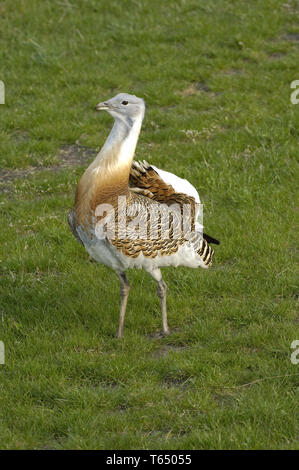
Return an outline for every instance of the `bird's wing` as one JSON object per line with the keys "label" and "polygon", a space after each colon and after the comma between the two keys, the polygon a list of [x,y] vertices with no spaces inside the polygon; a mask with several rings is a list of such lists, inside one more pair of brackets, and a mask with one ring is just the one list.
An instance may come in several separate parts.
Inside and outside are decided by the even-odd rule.
{"label": "bird's wing", "polygon": [[[185,217],[183,223],[181,215],[182,205],[177,203],[174,207],[170,207],[170,213],[164,212],[166,204],[161,204],[160,202],[137,191],[132,191],[126,206],[126,222],[123,226],[118,223],[115,226],[116,230],[114,238],[108,238],[108,240],[115,248],[123,253],[126,257],[133,258],[137,258],[141,253],[144,257],[154,259],[164,257],[168,258],[179,252],[181,247],[185,247],[188,252],[185,252],[194,259],[195,267],[201,266],[206,268],[211,264],[214,251],[209,245],[200,231],[196,230],[194,226],[194,215],[191,210]],[[186,260],[182,257],[175,265],[184,265]],[[120,221],[120,216],[118,212],[115,215],[115,221]]]}
{"label": "bird's wing", "polygon": [[83,243],[78,234],[77,231],[75,218],[75,214],[74,210],[73,210],[68,213],[68,223],[71,231],[75,237],[78,242],[83,245]]}
{"label": "bird's wing", "polygon": [[130,174],[129,184],[132,191],[160,203],[169,206],[177,203],[182,209],[185,204],[191,207],[191,219],[192,227],[198,231],[202,232],[203,226],[199,224],[198,220],[200,211],[200,201],[199,196],[195,188],[186,180],[184,180],[171,173],[167,172],[149,164],[145,161],[141,162],[133,161]]}
{"label": "bird's wing", "polygon": [[182,179],[175,175],[148,164],[146,161],[141,162],[133,161],[129,181],[130,189],[138,193],[162,203],[170,204],[176,202],[181,203],[185,200],[192,204],[200,204],[200,199],[197,191],[187,180]]}
{"label": "bird's wing", "polygon": [[[201,227],[196,223],[200,202],[198,194],[194,187],[188,182],[176,176],[158,169],[145,162],[138,162],[134,161],[131,170],[129,183],[130,195],[127,204],[126,216],[127,220],[126,227],[126,233],[120,233],[118,223],[116,236],[109,239],[111,244],[129,258],[137,258],[140,253],[149,258],[169,257],[177,253],[182,246],[186,246],[202,267],[207,267],[212,263],[213,250],[202,235]],[[191,209],[184,220],[188,223],[188,235],[184,230],[181,217],[184,204],[188,205]],[[162,206],[170,206],[171,212],[170,219],[161,217],[163,211]],[[162,213],[155,214],[155,207]],[[138,223],[135,225],[136,215],[138,213]],[[178,264],[184,264],[183,258]],[[116,214],[117,221],[120,215]]]}
{"label": "bird's wing", "polygon": [[[130,189],[135,192],[161,203],[165,203],[168,205],[175,203],[179,203],[180,205],[187,204],[191,205],[192,216],[194,217],[194,222],[198,231],[202,232],[203,227],[198,221],[200,210],[200,197],[195,187],[190,182],[171,173],[160,169],[154,166],[149,164],[145,161],[133,161],[129,181]],[[207,234],[203,233],[204,239],[209,243],[220,244],[220,242]]]}

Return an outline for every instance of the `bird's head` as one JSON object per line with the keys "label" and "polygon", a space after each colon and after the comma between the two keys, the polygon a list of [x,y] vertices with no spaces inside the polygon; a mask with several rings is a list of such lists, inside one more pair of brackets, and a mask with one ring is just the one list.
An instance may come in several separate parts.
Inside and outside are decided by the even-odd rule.
{"label": "bird's head", "polygon": [[143,99],[139,98],[134,95],[124,93],[120,93],[112,98],[104,102],[97,104],[95,108],[97,112],[98,111],[105,110],[116,119],[119,119],[126,122],[131,125],[138,120],[143,119],[145,111],[145,103]]}

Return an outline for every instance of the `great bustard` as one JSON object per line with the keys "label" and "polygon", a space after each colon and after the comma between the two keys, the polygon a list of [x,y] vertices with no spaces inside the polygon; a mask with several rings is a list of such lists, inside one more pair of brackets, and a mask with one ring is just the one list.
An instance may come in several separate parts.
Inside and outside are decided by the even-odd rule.
{"label": "great bustard", "polygon": [[201,231],[202,226],[197,221],[199,212],[200,200],[197,191],[189,182],[145,162],[132,162],[145,111],[145,102],[136,96],[121,93],[111,99],[96,106],[96,111],[105,110],[114,117],[114,125],[103,147],[81,178],[77,187],[74,208],[67,216],[71,230],[78,241],[82,244],[93,259],[113,269],[119,277],[121,301],[119,325],[117,335],[122,338],[126,306],[130,288],[125,271],[130,268],[143,268],[157,281],[157,293],[160,300],[162,315],[162,330],[165,335],[169,333],[166,306],[166,285],[162,278],[160,267],[171,266],[183,266],[209,268],[214,251],[207,242],[219,244],[219,242]]}

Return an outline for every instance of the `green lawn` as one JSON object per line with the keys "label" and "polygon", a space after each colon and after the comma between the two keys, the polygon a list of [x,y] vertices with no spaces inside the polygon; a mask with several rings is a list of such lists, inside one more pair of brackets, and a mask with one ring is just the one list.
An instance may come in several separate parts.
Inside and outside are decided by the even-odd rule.
{"label": "green lawn", "polygon": [[[298,448],[298,399],[299,367],[290,362],[292,340],[298,339],[296,248],[297,242],[295,205],[298,199],[298,164],[299,106],[290,103],[290,83],[299,78],[298,61],[299,47],[298,0],[217,0],[84,0],[6,1],[0,3],[0,78],[6,85],[6,104],[0,106],[0,204],[1,220],[0,339],[5,343],[5,365],[0,365],[0,449],[219,449]],[[204,203],[204,223],[209,234],[221,240],[211,270],[165,269],[163,275],[168,285],[168,312],[171,335],[161,340],[152,335],[162,327],[155,283],[142,271],[128,271],[131,287],[123,341],[115,339],[119,310],[119,282],[114,272],[89,261],[88,255],[69,232],[66,215],[73,203],[76,183],[96,150],[100,149],[113,123],[110,115],[94,113],[94,105],[122,91],[144,97],[148,108],[135,156],[188,179],[196,186]],[[79,158],[68,159],[70,145]]]}

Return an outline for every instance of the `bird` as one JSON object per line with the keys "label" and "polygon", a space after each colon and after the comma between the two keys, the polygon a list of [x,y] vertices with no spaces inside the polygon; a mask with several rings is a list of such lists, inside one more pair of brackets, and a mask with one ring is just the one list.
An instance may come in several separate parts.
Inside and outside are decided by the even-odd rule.
{"label": "bird", "polygon": [[119,278],[121,301],[117,337],[122,338],[124,333],[124,322],[130,287],[126,273],[127,269],[136,268],[143,269],[150,274],[157,284],[157,293],[160,303],[162,318],[162,336],[170,334],[167,317],[166,298],[167,286],[162,277],[161,268],[171,266],[185,266],[193,268],[207,268],[211,266],[214,251],[209,244],[219,245],[219,241],[203,232],[203,227],[199,221],[201,202],[197,191],[191,183],[167,171],[160,169],[144,160],[140,161],[133,160],[137,143],[145,113],[145,103],[143,99],[127,93],[119,93],[114,97],[96,105],[95,110],[108,112],[114,119],[114,124],[102,148],[80,178],[76,190],[74,207],[68,214],[69,227],[76,239],[86,250],[93,260],[113,269]]}

